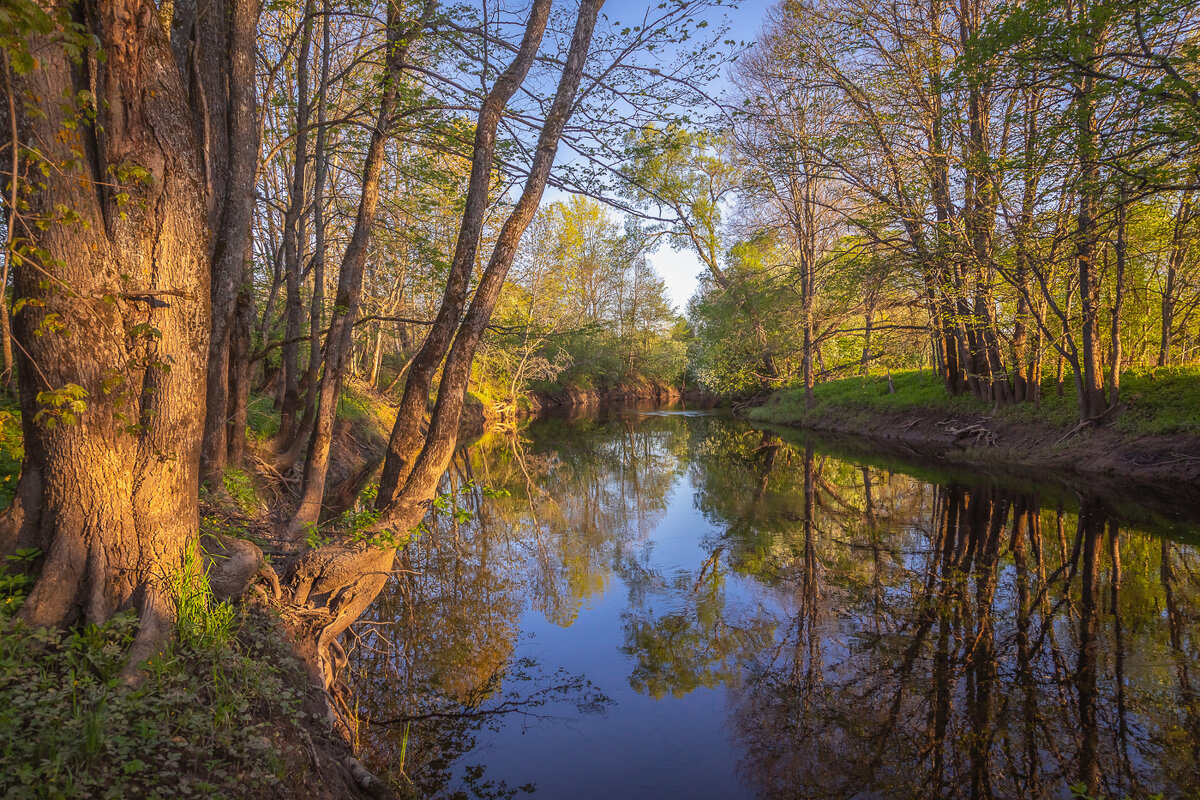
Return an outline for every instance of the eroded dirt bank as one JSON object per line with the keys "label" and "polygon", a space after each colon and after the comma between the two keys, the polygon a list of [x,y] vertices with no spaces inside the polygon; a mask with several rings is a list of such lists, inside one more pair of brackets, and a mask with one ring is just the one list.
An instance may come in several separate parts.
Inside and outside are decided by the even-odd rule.
{"label": "eroded dirt bank", "polygon": [[1004,421],[988,414],[966,414],[932,410],[913,410],[890,413],[876,409],[840,411],[825,409],[794,422],[775,422],[785,426],[827,434],[844,434],[897,445],[919,455],[975,466],[1001,465],[1011,468],[1027,468],[1085,477],[1126,478],[1141,482],[1155,482],[1190,488],[1200,487],[1200,437],[1185,435],[1152,435],[1127,433],[1109,425],[1062,428],[1048,424]]}

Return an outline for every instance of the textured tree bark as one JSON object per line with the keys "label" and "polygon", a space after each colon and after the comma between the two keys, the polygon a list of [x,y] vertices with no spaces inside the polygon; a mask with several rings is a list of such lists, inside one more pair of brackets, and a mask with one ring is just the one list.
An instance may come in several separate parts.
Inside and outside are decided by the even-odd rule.
{"label": "textured tree bark", "polygon": [[[1011,403],[1013,399],[1012,385],[1003,358],[994,306],[993,289],[995,270],[993,263],[993,234],[997,212],[998,196],[991,161],[991,135],[990,122],[992,87],[986,76],[976,75],[969,80],[968,105],[968,130],[966,167],[969,178],[969,206],[966,211],[965,227],[975,265],[975,304],[973,318],[978,332],[981,368],[981,398],[999,404]],[[960,40],[965,48],[978,31],[983,19],[983,4],[975,0],[960,0]]]}
{"label": "textured tree bark", "polygon": [[246,450],[249,396],[252,381],[250,356],[251,336],[254,314],[252,264],[247,260],[237,295],[234,326],[231,334],[229,390],[227,401],[227,430],[226,437],[228,462],[238,466],[243,463]]}
{"label": "textured tree bark", "polygon": [[207,131],[209,140],[220,140],[226,160],[224,170],[210,170],[210,219],[214,224],[211,281],[212,316],[206,384],[206,411],[202,449],[201,480],[218,489],[230,454],[229,421],[236,404],[231,404],[231,381],[237,368],[231,361],[233,350],[242,348],[232,341],[238,311],[239,291],[249,254],[258,156],[258,134],[254,63],[259,7],[257,0],[230,0],[206,6],[203,12],[213,17],[197,29],[207,32],[229,27],[225,50],[207,53],[206,63],[215,59],[218,63],[205,69],[208,84],[200,91],[196,79],[191,100],[193,109],[205,116],[197,129],[197,141]]}
{"label": "textured tree bark", "polygon": [[[101,622],[122,608],[137,608],[143,620],[133,646],[131,664],[145,658],[170,631],[173,608],[167,583],[196,543],[198,470],[205,364],[209,331],[209,247],[204,169],[192,128],[187,97],[164,24],[154,5],[144,0],[115,0],[83,8],[81,22],[105,55],[90,49],[76,66],[51,36],[30,43],[40,59],[39,68],[15,80],[15,90],[23,99],[77,97],[86,90],[94,93],[94,121],[67,128],[76,111],[60,102],[48,102],[19,120],[22,144],[74,173],[77,180],[56,180],[32,186],[27,196],[31,215],[57,221],[30,234],[45,257],[19,260],[14,271],[14,296],[23,306],[15,318],[14,335],[20,344],[20,385],[26,453],[16,502],[0,527],[0,552],[27,545],[43,550],[41,573],[20,614],[33,625],[57,625],[80,619]],[[79,217],[62,219],[64,208]]]}
{"label": "textured tree bark", "polygon": [[411,361],[388,448],[377,500],[380,508],[387,507],[411,470],[412,461],[422,446],[422,425],[435,372],[445,357],[461,318],[474,265],[488,200],[497,127],[506,104],[524,81],[540,46],[552,5],[551,0],[534,0],[518,52],[508,67],[497,80],[482,104],[477,121],[465,208],[441,305],[421,347]]}
{"label": "textured tree bark", "polygon": [[1099,166],[1094,162],[1095,138],[1094,118],[1090,98],[1092,79],[1087,77],[1081,79],[1082,87],[1077,101],[1081,107],[1076,110],[1081,153],[1084,159],[1076,232],[1076,261],[1078,273],[1078,289],[1081,306],[1082,374],[1075,374],[1080,422],[1094,418],[1105,410],[1106,402],[1101,381],[1099,347],[1099,282],[1095,272],[1095,262],[1097,255],[1097,213],[1099,186]]}
{"label": "textured tree bark", "polygon": [[[963,287],[957,282],[953,259],[953,226],[954,210],[950,196],[949,157],[943,128],[945,115],[943,102],[944,82],[940,52],[935,48],[929,67],[931,117],[929,125],[930,175],[931,198],[936,216],[934,251],[926,271],[926,288],[931,308],[937,308],[941,326],[938,332],[943,362],[943,383],[948,393],[959,395],[967,386],[966,336],[957,299],[962,295]],[[941,0],[930,0],[929,16],[932,40],[941,39],[941,23],[944,12]]]}
{"label": "textured tree bark", "polygon": [[314,162],[313,212],[314,234],[314,251],[311,268],[313,284],[309,315],[309,359],[305,380],[309,388],[306,393],[304,416],[311,419],[315,414],[322,359],[321,341],[325,296],[326,234],[325,195],[328,161],[327,143],[328,137],[328,92],[330,80],[331,52],[330,20],[331,12],[329,0],[323,0],[321,19],[321,62],[317,106],[317,134],[313,157]]}
{"label": "textured tree bark", "polygon": [[311,49],[313,18],[313,1],[306,1],[297,61],[297,87],[298,99],[296,121],[295,154],[288,206],[285,214],[283,236],[284,261],[283,266],[286,290],[285,307],[285,336],[281,351],[281,367],[283,376],[280,399],[281,416],[277,442],[280,451],[287,451],[301,434],[297,430],[297,415],[300,405],[299,339],[303,320],[303,306],[300,291],[306,238],[304,219],[305,195],[305,176],[308,154],[309,91],[308,80],[308,62]]}

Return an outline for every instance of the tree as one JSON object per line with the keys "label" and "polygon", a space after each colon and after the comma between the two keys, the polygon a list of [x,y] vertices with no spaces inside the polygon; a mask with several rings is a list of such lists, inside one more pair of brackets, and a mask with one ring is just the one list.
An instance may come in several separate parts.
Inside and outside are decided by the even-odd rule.
{"label": "tree", "polygon": [[[169,632],[174,608],[167,581],[182,570],[196,543],[198,475],[210,316],[209,197],[224,198],[229,173],[207,172],[193,130],[181,64],[193,70],[194,47],[175,52],[164,20],[147,0],[119,0],[93,8],[76,22],[67,3],[28,8],[32,19],[17,44],[28,60],[11,75],[9,96],[19,147],[40,171],[21,184],[13,231],[15,321],[26,454],[16,500],[4,517],[1,551],[31,546],[44,553],[40,576],[20,614],[35,625],[58,625],[77,620],[101,622],[121,608],[136,607],[143,620],[132,649],[131,665],[143,660]],[[201,32],[225,19],[204,14],[194,22]]]}
{"label": "tree", "polygon": [[631,139],[632,167],[627,171],[628,191],[637,202],[670,214],[670,221],[665,231],[673,241],[691,249],[701,260],[715,284],[735,298],[742,310],[750,319],[762,364],[761,383],[765,387],[778,380],[779,374],[774,355],[769,346],[764,322],[746,288],[735,284],[722,266],[721,227],[725,207],[738,185],[734,166],[725,152],[729,145],[728,138],[703,132],[694,132],[675,126],[661,129],[649,125]]}

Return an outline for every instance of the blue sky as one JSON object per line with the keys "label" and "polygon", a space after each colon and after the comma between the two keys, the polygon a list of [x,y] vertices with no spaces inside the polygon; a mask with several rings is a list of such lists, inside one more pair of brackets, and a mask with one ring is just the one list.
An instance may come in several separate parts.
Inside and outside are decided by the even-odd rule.
{"label": "blue sky", "polygon": [[[649,261],[666,283],[672,302],[681,313],[696,288],[698,276],[705,269],[692,251],[675,251],[664,243],[649,257]],[[725,9],[730,26],[729,38],[750,42],[756,38],[766,11],[777,0],[741,0],[735,9]],[[609,0],[605,4],[605,12],[612,18],[619,19],[623,16],[641,15],[646,4],[630,0]],[[711,25],[716,25],[718,20],[709,20]]]}
{"label": "blue sky", "polygon": [[[687,302],[696,289],[698,276],[704,268],[695,255],[688,251],[673,250],[665,243],[648,257],[651,264],[665,281],[671,302],[681,313],[685,308]],[[728,38],[750,42],[756,38],[766,10],[777,0],[741,0],[736,7],[723,9],[730,24]],[[632,0],[607,0],[603,10],[610,20],[619,21],[640,19],[645,11],[647,3]],[[564,192],[548,188],[543,202],[548,203],[565,198]],[[710,19],[709,24],[715,27],[720,20]]]}

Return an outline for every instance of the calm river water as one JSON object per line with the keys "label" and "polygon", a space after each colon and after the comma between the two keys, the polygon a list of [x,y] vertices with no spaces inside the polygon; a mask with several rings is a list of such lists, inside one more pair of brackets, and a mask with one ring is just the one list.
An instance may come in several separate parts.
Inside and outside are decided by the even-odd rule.
{"label": "calm river water", "polygon": [[1197,796],[1200,791],[1200,526],[1158,515],[1123,499],[1090,497],[1068,488],[914,466],[754,427],[718,414],[627,411],[597,419],[540,421],[515,436],[491,436],[459,452],[439,512],[411,548],[372,610],[351,655],[366,761],[420,798],[539,797],[556,799],[938,797]]}

